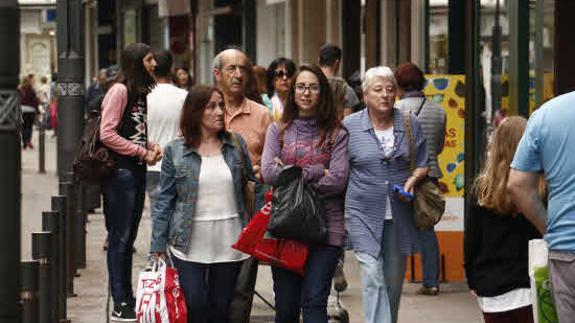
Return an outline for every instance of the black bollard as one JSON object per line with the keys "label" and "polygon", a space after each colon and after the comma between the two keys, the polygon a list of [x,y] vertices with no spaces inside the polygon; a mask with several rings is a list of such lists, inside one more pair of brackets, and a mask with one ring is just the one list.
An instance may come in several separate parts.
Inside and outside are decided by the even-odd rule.
{"label": "black bollard", "polygon": [[51,260],[50,275],[51,289],[50,301],[52,306],[50,316],[52,322],[57,322],[60,314],[59,306],[60,294],[60,270],[59,266],[60,262],[59,253],[60,213],[53,211],[47,211],[42,213],[42,227],[43,231],[48,231],[52,233],[51,246]]}
{"label": "black bollard", "polygon": [[39,143],[38,147],[39,151],[39,172],[40,174],[44,174],[46,173],[45,166],[45,124],[43,121],[43,117],[41,121],[40,119],[39,134]]}
{"label": "black bollard", "polygon": [[23,261],[20,263],[21,289],[20,298],[22,314],[21,315],[21,323],[37,323],[39,315],[38,311],[39,309],[38,295],[39,285],[38,279],[39,267],[39,262],[34,260],[35,261]]}
{"label": "black bollard", "polygon": [[65,173],[64,179],[59,184],[59,194],[66,196],[66,210],[65,225],[66,229],[65,246],[67,272],[66,289],[68,298],[76,296],[73,290],[73,278],[75,274],[75,260],[74,258],[76,245],[76,241],[74,241],[74,234],[76,214],[76,196],[71,173]]}
{"label": "black bollard", "polygon": [[58,282],[59,284],[58,293],[59,312],[58,319],[65,319],[67,315],[67,294],[68,286],[67,282],[69,274],[68,272],[66,246],[67,245],[66,238],[66,233],[67,229],[66,225],[67,209],[67,200],[66,196],[52,196],[52,210],[57,212],[58,216],[58,224],[59,228],[58,237],[58,253],[59,257],[57,265],[58,267]]}
{"label": "black bollard", "polygon": [[73,259],[75,260],[74,267],[76,270],[76,277],[79,277],[78,269],[82,269],[86,268],[86,221],[85,192],[85,186],[78,176],[74,176],[74,183],[76,195],[76,204],[75,221],[72,222],[75,226],[73,239],[75,246],[73,249],[74,253]]}
{"label": "black bollard", "polygon": [[38,261],[38,305],[39,323],[49,323],[53,322],[55,312],[52,298],[53,294],[52,287],[53,289],[52,278],[52,269],[53,263],[52,250],[53,246],[52,239],[54,233],[45,231],[43,232],[36,232],[32,233],[32,255],[33,259]]}

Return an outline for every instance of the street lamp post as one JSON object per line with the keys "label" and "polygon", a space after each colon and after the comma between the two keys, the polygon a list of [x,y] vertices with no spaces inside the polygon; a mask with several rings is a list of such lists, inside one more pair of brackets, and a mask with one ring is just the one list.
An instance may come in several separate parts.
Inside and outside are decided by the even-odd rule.
{"label": "street lamp post", "polygon": [[58,111],[59,125],[57,141],[57,168],[59,177],[72,170],[72,163],[78,147],[82,134],[84,122],[84,67],[85,61],[84,56],[82,0],[57,0],[57,37],[58,59]]}
{"label": "street lamp post", "polygon": [[20,131],[21,125],[20,98],[17,88],[19,81],[20,49],[20,18],[17,0],[2,0],[0,4],[0,44],[6,45],[0,51],[0,146],[2,150],[0,154],[0,205],[3,209],[0,213],[0,236],[3,240],[0,244],[0,277],[2,277],[3,283],[0,289],[0,323],[20,323],[20,272],[20,249],[21,188],[21,162]]}

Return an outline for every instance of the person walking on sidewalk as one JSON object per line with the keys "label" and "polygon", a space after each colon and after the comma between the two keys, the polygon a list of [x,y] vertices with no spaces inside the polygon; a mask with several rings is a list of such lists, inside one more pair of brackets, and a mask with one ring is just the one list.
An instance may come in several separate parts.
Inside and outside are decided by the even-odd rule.
{"label": "person walking on sidewalk", "polygon": [[33,145],[31,141],[33,132],[33,127],[39,112],[39,102],[34,86],[35,81],[34,74],[31,74],[24,78],[19,88],[21,109],[23,122],[22,133],[22,148],[24,149],[28,148],[33,149]]}
{"label": "person walking on sidewalk", "polygon": [[[225,122],[226,130],[239,133],[245,140],[249,152],[249,156],[257,178],[260,179],[260,162],[267,128],[271,121],[271,117],[266,107],[246,97],[246,88],[249,78],[253,73],[248,69],[252,66],[248,58],[242,51],[235,49],[228,49],[219,53],[213,60],[213,74],[217,86],[222,92],[225,103]],[[236,323],[249,322],[257,276],[258,262],[253,258],[248,258],[243,264],[230,310],[230,321]],[[259,210],[264,204],[263,192],[256,190],[256,209]]]}
{"label": "person walking on sidewalk", "polygon": [[318,66],[312,65],[304,65],[299,68],[294,76],[294,86],[290,89],[281,121],[272,124],[267,131],[265,146],[262,158],[262,176],[267,184],[273,185],[281,165],[296,165],[303,169],[303,179],[314,184],[318,192],[323,198],[326,212],[328,236],[326,243],[310,245],[304,276],[282,268],[272,267],[275,297],[276,323],[291,323],[298,322],[302,310],[304,323],[328,323],[327,301],[335,268],[342,253],[345,237],[343,210],[343,200],[347,182],[349,166],[347,155],[348,133],[337,117],[329,82]]}
{"label": "person walking on sidewalk", "polygon": [[224,125],[225,106],[222,93],[216,87],[197,86],[192,88],[186,99],[182,113],[180,128],[183,137],[171,141],[166,147],[161,173],[160,192],[152,213],[153,226],[152,230],[151,251],[155,257],[165,257],[167,251],[172,253],[186,301],[188,312],[188,323],[219,322],[237,322],[228,319],[230,305],[241,264],[249,256],[230,248],[249,220],[244,201],[245,175],[250,180],[256,181],[246,145],[241,135],[226,131]]}
{"label": "person walking on sidewalk", "polygon": [[465,269],[468,284],[473,295],[475,295],[486,323],[526,323],[533,322],[533,317],[528,269],[528,240],[541,238],[535,227],[521,214],[517,212],[517,208],[513,203],[509,194],[505,193],[511,161],[525,128],[526,121],[523,117],[513,116],[503,120],[495,130],[484,167],[475,183],[472,207],[465,222],[464,239]]}
{"label": "person walking on sidewalk", "polygon": [[[188,92],[173,85],[172,80],[173,79],[172,72],[173,58],[169,51],[162,49],[154,52],[154,56],[157,63],[154,72],[156,82],[156,86],[147,97],[147,103],[148,111],[147,116],[148,134],[149,140],[158,144],[163,147],[169,142],[177,137],[179,133],[179,124],[182,108]],[[151,209],[154,205],[160,188],[159,184],[161,167],[161,160],[154,165],[149,167],[146,176],[146,187]]]}
{"label": "person walking on sidewalk", "polygon": [[[525,216],[543,234],[549,249],[549,274],[559,322],[572,322],[575,315],[575,241],[575,161],[572,145],[575,140],[575,129],[572,124],[575,119],[575,92],[570,92],[548,101],[531,115],[524,134],[517,148],[511,167],[508,184],[508,191],[511,195],[512,201]],[[538,193],[538,178],[542,172],[548,184],[549,194],[549,201],[547,209]]]}
{"label": "person walking on sidewalk", "polygon": [[293,81],[293,76],[296,70],[296,64],[290,59],[284,57],[280,57],[271,62],[267,70],[267,93],[271,100],[272,106],[270,112],[274,120],[275,121],[279,121],[282,115],[289,91],[291,89]]}
{"label": "person walking on sidewalk", "polygon": [[[439,180],[442,176],[438,163],[438,155],[443,151],[446,125],[446,114],[442,107],[431,100],[427,100],[423,91],[425,80],[424,74],[414,63],[402,63],[396,70],[394,74],[398,85],[398,94],[400,99],[397,103],[397,107],[403,112],[409,112],[415,115],[423,131],[423,134],[426,139],[429,161],[429,171],[428,176],[437,186]],[[419,294],[435,296],[439,294],[439,284],[438,280],[439,270],[439,249],[435,232],[433,227],[427,230],[419,230],[418,232],[421,250],[423,279],[423,285],[418,292]]]}
{"label": "person walking on sidewalk", "polygon": [[142,43],[134,43],[126,46],[121,55],[120,70],[115,83],[107,92],[102,103],[102,117],[100,127],[100,140],[111,152],[116,161],[117,169],[108,177],[102,180],[102,189],[104,204],[104,212],[109,242],[107,253],[107,260],[109,280],[114,307],[111,317],[111,321],[133,322],[137,321],[134,309],[135,302],[132,287],[132,249],[137,233],[144,205],[145,193],[146,164],[152,165],[161,159],[162,151],[160,146],[148,141],[146,122],[146,97],[155,84],[152,74],[156,63],[150,47]]}
{"label": "person walking on sidewalk", "polygon": [[[345,118],[344,123],[350,134],[348,149],[350,164],[350,177],[345,202],[346,226],[350,242],[361,267],[363,296],[365,319],[366,323],[381,323],[398,322],[398,313],[406,267],[406,257],[417,249],[417,229],[413,220],[413,206],[411,201],[393,191],[398,187],[413,194],[415,186],[428,175],[428,155],[424,136],[416,117],[409,113],[409,121],[413,132],[414,156],[410,154],[411,147],[410,138],[405,127],[405,117],[401,110],[394,108],[397,85],[393,72],[387,67],[380,66],[368,69],[362,86],[366,108]],[[411,158],[414,158],[415,169],[411,171]]]}

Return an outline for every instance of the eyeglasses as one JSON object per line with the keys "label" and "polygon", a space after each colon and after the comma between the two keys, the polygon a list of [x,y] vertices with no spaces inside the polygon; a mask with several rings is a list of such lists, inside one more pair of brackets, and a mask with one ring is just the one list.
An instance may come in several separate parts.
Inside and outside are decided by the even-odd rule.
{"label": "eyeglasses", "polygon": [[296,93],[301,94],[305,93],[306,90],[309,90],[310,93],[315,94],[319,94],[320,92],[320,86],[317,84],[311,84],[307,85],[300,83],[301,84],[296,84],[294,88]]}
{"label": "eyeglasses", "polygon": [[246,66],[238,65],[229,65],[223,68],[223,70],[227,73],[231,74],[238,70],[242,73],[246,72]]}
{"label": "eyeglasses", "polygon": [[287,78],[291,78],[293,75],[293,73],[287,71],[281,70],[277,70],[274,72],[274,76],[281,79],[282,78],[285,76]]}

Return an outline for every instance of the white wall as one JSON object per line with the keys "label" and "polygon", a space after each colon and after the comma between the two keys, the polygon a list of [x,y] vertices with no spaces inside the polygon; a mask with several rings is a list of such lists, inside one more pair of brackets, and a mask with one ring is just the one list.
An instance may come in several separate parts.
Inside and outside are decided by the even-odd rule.
{"label": "white wall", "polygon": [[256,64],[267,68],[270,62],[276,58],[283,56],[287,56],[286,51],[286,25],[285,21],[286,3],[282,2],[274,4],[268,4],[269,1],[263,0],[258,0],[256,9],[257,15],[257,20],[256,24],[257,32],[256,34],[257,42],[256,52],[257,58]]}

